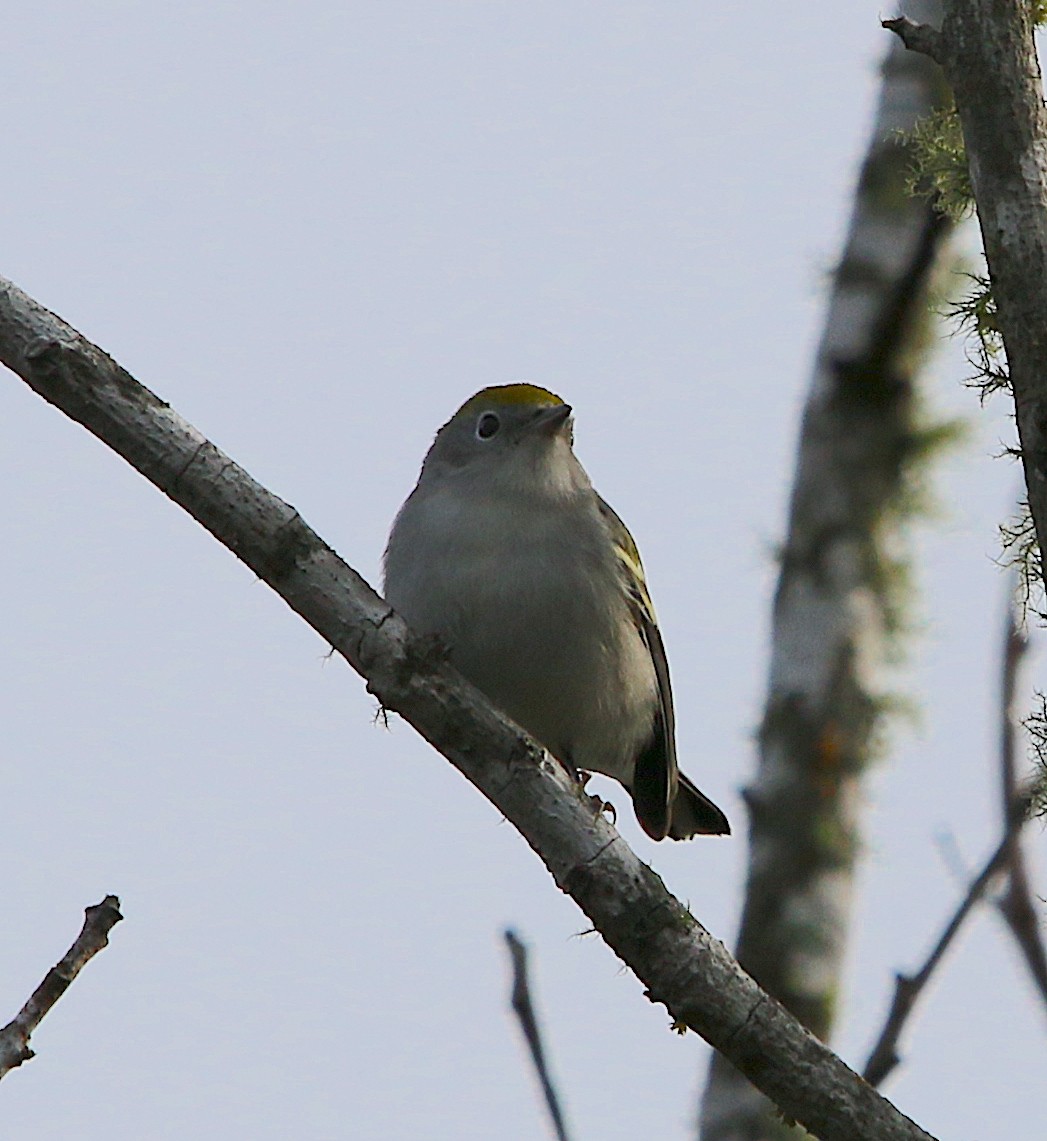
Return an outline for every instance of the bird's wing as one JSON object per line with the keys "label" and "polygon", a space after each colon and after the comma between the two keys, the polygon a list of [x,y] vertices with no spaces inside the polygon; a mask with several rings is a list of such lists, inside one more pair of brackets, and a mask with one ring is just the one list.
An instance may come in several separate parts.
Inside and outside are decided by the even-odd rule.
{"label": "bird's wing", "polygon": [[609,530],[622,570],[633,619],[650,655],[657,682],[658,702],[652,736],[637,756],[632,791],[637,816],[644,829],[655,839],[662,839],[668,834],[678,778],[675,739],[675,720],[667,657],[648,590],[640,556],[634,540],[622,520],[607,503],[598,497],[599,509]]}

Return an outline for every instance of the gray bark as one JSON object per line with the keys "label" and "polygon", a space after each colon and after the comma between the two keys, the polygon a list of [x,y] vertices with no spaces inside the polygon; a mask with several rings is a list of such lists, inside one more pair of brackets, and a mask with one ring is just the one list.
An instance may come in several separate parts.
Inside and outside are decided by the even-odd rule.
{"label": "gray bark", "polygon": [[1038,539],[1041,573],[1047,542],[1047,120],[1040,67],[1034,41],[1031,0],[954,0],[948,7],[940,38],[939,59],[953,92],[963,131],[973,192],[1014,395],[1017,424],[1029,501]]}
{"label": "gray bark", "polygon": [[[941,103],[944,89],[935,66],[893,44],[884,64],[881,94],[844,251],[835,276],[801,429],[797,467],[773,616],[770,672],[756,774],[745,795],[750,815],[750,861],[737,952],[742,967],[823,1040],[832,1028],[851,913],[852,880],[860,842],[861,786],[884,709],[881,677],[897,600],[891,598],[892,546],[897,547],[908,468],[920,451],[915,383],[926,342],[928,280],[948,237],[949,225],[927,202],[906,196],[905,185],[909,158],[898,134]],[[719,1053],[712,1060],[699,1114],[703,1141],[755,1141],[794,1134],[772,1105]],[[910,11],[931,19],[940,5],[912,2]]]}
{"label": "gray bark", "polygon": [[1047,539],[1047,111],[1035,42],[1032,0],[952,0],[940,31],[931,25],[904,19],[884,21],[909,49],[937,60],[952,91],[962,128],[969,172],[1012,390],[1028,498],[1037,538],[1037,566],[1042,577]]}
{"label": "gray bark", "polygon": [[108,895],[99,903],[85,909],[85,920],[80,933],[62,959],[50,970],[16,1016],[0,1030],[0,1079],[36,1055],[29,1044],[32,1034],[90,960],[108,945],[108,933],[123,918],[119,910],[119,899],[113,895]]}
{"label": "gray bark", "polygon": [[306,525],[294,509],[268,492],[169,407],[65,323],[0,278],[0,359],[40,394],[109,445],[244,561],[367,680],[369,689],[418,729],[507,817],[545,863],[559,888],[569,893],[615,953],[646,984],[649,998],[720,1050],[789,1116],[826,1141],[913,1141],[930,1137],[860,1078],[760,988],[635,855],[570,776],[411,633],[391,608]]}

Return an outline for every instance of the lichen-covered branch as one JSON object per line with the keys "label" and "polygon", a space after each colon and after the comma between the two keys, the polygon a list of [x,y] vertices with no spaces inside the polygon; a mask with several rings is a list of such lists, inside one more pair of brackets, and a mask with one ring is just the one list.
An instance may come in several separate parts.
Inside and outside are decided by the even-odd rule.
{"label": "lichen-covered branch", "polygon": [[[1025,0],[958,0],[948,5],[940,33],[933,34],[933,52],[952,91],[962,128],[970,175],[996,309],[996,317],[1006,354],[1029,500],[1041,555],[1047,548],[1047,112],[1034,36],[1034,22],[1042,7]],[[906,27],[890,27],[915,51],[927,51],[928,36]]]}
{"label": "lichen-covered branch", "polygon": [[86,963],[108,944],[108,935],[113,926],[123,918],[119,910],[119,899],[113,895],[108,895],[98,904],[85,908],[85,920],[81,931],[66,954],[47,974],[14,1019],[0,1030],[0,1078],[35,1056],[29,1045],[30,1037],[43,1018],[65,992]]}
{"label": "lichen-covered branch", "polygon": [[[737,954],[742,965],[820,1038],[831,1032],[850,920],[853,871],[860,844],[860,789],[887,705],[881,674],[898,622],[900,533],[911,510],[913,466],[925,456],[935,436],[921,425],[915,383],[928,341],[928,285],[952,226],[929,202],[906,194],[910,157],[900,134],[940,104],[944,92],[936,67],[896,46],[885,59],[881,94],[844,251],[835,275],[801,428],[797,466],[773,615],[770,672],[756,774],[746,793],[750,816],[750,860]],[[763,1141],[792,1132],[763,1098],[720,1056],[713,1057],[701,1109],[702,1141]],[[938,5],[912,2],[908,9],[925,17]]]}
{"label": "lichen-covered branch", "polygon": [[675,1022],[693,1029],[724,1054],[789,1116],[826,1141],[852,1141],[873,1136],[883,1141],[915,1141],[929,1136],[863,1081],[759,987],[638,858],[567,773],[409,631],[392,609],[305,524],[294,508],[275,497],[97,347],[8,282],[0,278],[0,359],[42,396],[105,442],[226,545],[363,675],[383,705],[398,712],[443,753],[520,832],[618,957],[643,981],[652,1002],[664,1005]]}

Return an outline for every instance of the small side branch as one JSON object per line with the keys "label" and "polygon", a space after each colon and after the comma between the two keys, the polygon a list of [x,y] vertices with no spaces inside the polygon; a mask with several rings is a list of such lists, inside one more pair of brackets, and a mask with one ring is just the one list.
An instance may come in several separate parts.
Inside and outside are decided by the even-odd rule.
{"label": "small side branch", "polygon": [[922,54],[936,60],[940,59],[941,44],[939,31],[929,25],[915,22],[904,16],[881,21],[882,27],[897,34],[906,49]]}
{"label": "small side branch", "polygon": [[1047,956],[1039,929],[1020,840],[1020,832],[1028,817],[1028,799],[1021,791],[1017,774],[1017,752],[1015,706],[1019,670],[1028,645],[1019,625],[1014,592],[1008,603],[1001,658],[1000,705],[1000,762],[1003,812],[1001,840],[977,876],[971,881],[965,895],[921,969],[913,975],[897,974],[893,1001],[883,1029],[862,1074],[872,1086],[879,1085],[900,1062],[896,1045],[918,998],[976,903],[982,898],[999,875],[1007,875],[1007,888],[998,906],[1014,936],[1045,1002],[1047,1002]]}
{"label": "small side branch", "polygon": [[1031,975],[1043,1001],[1047,1005],[1047,954],[1040,925],[1041,919],[1040,911],[1034,906],[1032,892],[1022,849],[1018,847],[1013,854],[1008,853],[1008,886],[998,903],[998,907],[1021,951]]}
{"label": "small side branch", "polygon": [[530,993],[527,963],[527,948],[512,929],[506,931],[504,937],[509,948],[513,969],[513,980],[511,1003],[529,1048],[532,1060],[543,1091],[557,1141],[569,1141],[569,1137],[555,1086],[552,1081],[546,1061],[542,1039]]}
{"label": "small side branch", "polygon": [[30,1036],[88,961],[108,944],[108,932],[123,918],[119,910],[119,899],[114,895],[107,895],[100,903],[86,908],[83,928],[64,957],[51,969],[15,1018],[0,1030],[0,1078],[35,1055],[29,1045]]}
{"label": "small side branch", "polygon": [[1001,871],[1006,861],[1010,840],[1006,836],[992,854],[980,872],[971,883],[964,898],[947,924],[923,966],[913,975],[897,974],[894,995],[889,1013],[880,1036],[869,1057],[861,1076],[872,1085],[877,1087],[901,1061],[896,1047],[903,1029],[920,995],[974,906],[982,898],[990,884]]}
{"label": "small side branch", "polygon": [[1027,650],[1027,641],[1020,627],[1013,600],[1007,615],[1001,690],[1000,746],[1001,750],[1001,791],[1006,847],[1005,857],[1007,881],[1005,889],[997,903],[998,909],[1016,941],[1043,1001],[1047,1005],[1047,952],[1040,927],[1040,917],[1034,898],[1020,835],[1021,826],[1029,812],[1028,796],[1018,776],[1017,719],[1015,705],[1018,673]]}

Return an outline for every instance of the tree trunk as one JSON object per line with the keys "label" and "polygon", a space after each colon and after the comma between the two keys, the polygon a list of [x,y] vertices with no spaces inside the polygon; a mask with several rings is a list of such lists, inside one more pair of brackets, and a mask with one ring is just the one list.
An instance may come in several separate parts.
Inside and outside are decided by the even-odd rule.
{"label": "tree trunk", "polygon": [[[877,116],[858,186],[846,246],[835,277],[802,424],[797,468],[774,608],[769,686],[760,734],[757,774],[745,792],[750,816],[750,862],[737,954],[745,969],[822,1040],[832,1027],[849,924],[855,860],[860,847],[860,791],[886,707],[880,673],[898,620],[897,554],[911,466],[926,450],[927,439],[919,424],[915,380],[927,346],[928,281],[942,254],[950,226],[928,201],[907,196],[905,185],[910,159],[898,133],[941,104],[944,89],[937,67],[894,44],[886,57]],[[700,1112],[703,1141],[755,1141],[794,1134],[771,1104],[719,1053],[713,1057]],[[923,20],[938,16],[939,4],[923,1],[908,5]]]}

